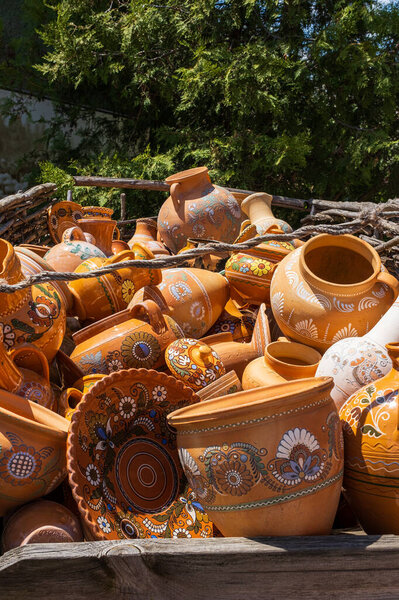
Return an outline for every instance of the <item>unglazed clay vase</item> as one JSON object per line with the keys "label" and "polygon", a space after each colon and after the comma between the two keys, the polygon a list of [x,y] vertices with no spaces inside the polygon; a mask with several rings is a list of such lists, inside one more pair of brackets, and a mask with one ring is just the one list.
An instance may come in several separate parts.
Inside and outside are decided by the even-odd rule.
{"label": "unglazed clay vase", "polygon": [[115,221],[107,217],[86,216],[78,220],[78,226],[84,232],[90,234],[94,237],[96,247],[100,249],[106,256],[112,256],[112,246],[113,238],[116,227],[116,221]]}
{"label": "unglazed clay vase", "polygon": [[83,215],[83,210],[81,205],[72,201],[67,200],[65,201],[61,201],[54,204],[48,209],[48,227],[51,238],[55,244],[59,244],[62,240],[63,233],[68,229],[76,226],[78,221]]}
{"label": "unglazed clay vase", "polygon": [[298,343],[287,341],[276,341],[266,345],[264,356],[256,359],[247,365],[243,374],[242,381],[242,386],[244,390],[248,390],[258,387],[267,387],[288,381],[313,377],[315,373],[321,358],[321,354],[313,348]]}
{"label": "unglazed clay vase", "polygon": [[203,401],[222,396],[235,393],[242,390],[241,383],[235,371],[230,371],[212,383],[201,389],[196,392],[197,396]]}
{"label": "unglazed clay vase", "polygon": [[[3,342],[7,349],[13,349],[27,343],[32,343],[43,352],[50,363],[53,359],[62,342],[66,328],[66,317],[65,308],[57,291],[50,283],[43,283],[10,293],[0,293],[0,325],[3,335]],[[4,240],[0,239],[0,278],[10,284],[14,284],[24,279],[19,258],[11,244]],[[33,354],[28,350],[24,353],[19,354],[17,361],[20,366],[32,369],[39,368],[41,364]]]}
{"label": "unglazed clay vase", "polygon": [[399,342],[399,300],[398,298],[376,325],[366,334],[360,338],[352,337],[338,341],[323,355],[317,370],[317,376],[331,376],[334,380],[334,387],[331,394],[339,410],[345,400],[360,388],[381,378],[391,370],[392,364],[385,347],[388,342]]}
{"label": "unglazed clay vase", "polygon": [[399,343],[386,345],[393,364],[392,370],[382,378],[360,389],[345,402],[340,411],[340,417],[343,423],[345,450],[345,472],[344,487],[351,506],[367,534],[399,534],[399,507],[398,502],[399,482]]}
{"label": "unglazed clay vase", "polygon": [[259,193],[255,193],[248,196],[241,202],[241,209],[243,213],[249,217],[250,223],[256,226],[257,233],[260,235],[267,233],[271,226],[274,225],[278,226],[283,232],[288,233],[292,232],[291,226],[286,222],[280,219],[275,218],[272,212],[271,207],[273,197],[269,194],[263,192]]}
{"label": "unglazed clay vase", "polygon": [[212,184],[206,167],[199,167],[177,173],[167,178],[166,182],[170,185],[170,195],[161,208],[158,217],[158,231],[164,244],[175,253],[185,246],[188,237],[199,238],[208,238],[230,243],[234,241],[239,232],[241,220],[241,210],[233,195],[223,188]]}
{"label": "unglazed clay vase", "polygon": [[137,219],[135,233],[129,241],[128,243],[131,248],[137,242],[148,248],[155,256],[160,255],[160,256],[164,255],[169,256],[170,254],[166,247],[161,242],[157,241],[157,223],[154,219],[148,218],[141,219]]}
{"label": "unglazed clay vase", "polygon": [[179,325],[183,330],[186,337],[199,339],[210,329],[222,312],[229,298],[229,285],[225,277],[219,274],[210,272],[200,269],[188,269],[177,268],[175,269],[163,269],[162,274],[162,283],[156,286],[147,286],[138,291],[132,300],[133,304],[149,299],[155,301],[159,306],[164,314],[170,315]]}
{"label": "unglazed clay vase", "polygon": [[79,542],[83,541],[83,535],[79,520],[73,513],[64,506],[58,503],[47,500],[39,500],[28,504],[20,508],[7,519],[2,536],[2,548],[4,552],[20,546],[35,543],[64,543]]}
{"label": "unglazed clay vase", "polygon": [[343,472],[343,448],[341,427],[336,408],[330,396],[332,378],[312,378],[238,393],[211,400],[178,410],[168,416],[169,425],[176,430],[180,459],[186,476],[198,500],[223,535],[251,537],[266,536],[321,535],[330,533],[340,496]]}
{"label": "unglazed clay vase", "polygon": [[202,389],[225,374],[225,370],[220,358],[214,350],[209,346],[198,340],[187,338],[182,338],[171,343],[165,351],[165,362],[171,373],[189,387],[195,391]]}
{"label": "unglazed clay vase", "polygon": [[375,325],[397,297],[399,286],[398,280],[388,273],[381,270],[381,262],[378,254],[369,244],[351,235],[341,235],[335,236],[323,234],[311,239],[284,259],[277,267],[271,283],[271,305],[278,325],[286,336],[324,352],[334,343],[345,338],[363,336]]}
{"label": "unglazed clay vase", "polygon": [[9,392],[1,390],[0,398],[0,516],[4,516],[7,512],[20,505],[47,494],[58,486],[66,475],[66,442],[69,422],[57,414],[35,403]]}
{"label": "unglazed clay vase", "polygon": [[239,378],[241,378],[244,370],[248,363],[264,354],[265,347],[270,341],[270,331],[266,311],[266,307],[263,303],[259,309],[251,341],[248,343],[243,343],[235,342],[231,333],[222,333],[204,337],[201,341],[210,346],[217,353],[221,360],[226,372],[234,370]]}
{"label": "unglazed clay vase", "polygon": [[273,275],[279,262],[293,251],[295,246],[288,242],[269,241],[271,242],[265,242],[253,248],[232,254],[225,266],[225,275],[230,284],[231,290],[231,297],[241,306],[265,302],[269,303],[270,299],[270,286]]}
{"label": "unglazed clay vase", "polygon": [[[132,267],[124,267],[103,275],[87,279],[81,279],[69,282],[68,286],[73,296],[74,303],[72,311],[81,321],[92,320],[96,321],[125,309],[132,299],[136,291],[147,285],[155,285],[161,282],[162,276],[160,269],[140,269]],[[126,250],[109,258],[92,258],[83,262],[75,269],[75,273],[86,273],[96,269],[125,261],[136,260],[137,254],[131,250]],[[144,246],[142,250],[148,259],[155,258]],[[139,248],[137,243],[134,248]]]}
{"label": "unglazed clay vase", "polygon": [[70,358],[78,365],[85,375],[96,373],[108,374],[121,369],[142,367],[150,369],[164,365],[164,351],[171,342],[184,336],[182,331],[172,318],[162,314],[157,304],[152,301],[148,300],[113,315],[83,329],[73,335],[73,339],[77,345]]}
{"label": "unglazed clay vase", "polygon": [[72,272],[85,260],[89,258],[98,257],[105,258],[106,256],[98,247],[86,240],[94,238],[84,233],[79,227],[74,227],[64,231],[61,243],[55,246],[48,251],[44,258],[54,270],[61,272]]}
{"label": "unglazed clay vase", "polygon": [[[71,421],[72,416],[83,397],[97,382],[103,379],[107,375],[101,374],[92,374],[90,375],[86,375],[75,382],[74,386],[63,390],[61,394],[57,412],[62,416]],[[116,372],[119,369],[115,369]]]}

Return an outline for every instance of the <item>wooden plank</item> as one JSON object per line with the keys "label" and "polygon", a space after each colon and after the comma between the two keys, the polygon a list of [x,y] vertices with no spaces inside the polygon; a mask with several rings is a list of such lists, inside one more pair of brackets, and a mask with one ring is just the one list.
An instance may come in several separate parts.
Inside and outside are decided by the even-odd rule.
{"label": "wooden plank", "polygon": [[133,541],[30,545],[10,551],[0,559],[0,581],[1,597],[7,600],[80,599],[110,600],[115,598],[141,600],[208,600],[212,598],[231,600],[318,599],[323,598],[361,600],[372,598],[378,600],[397,598],[399,586],[399,538],[395,536],[373,536],[342,534],[335,536],[290,538],[267,538],[255,540],[240,538],[197,540],[137,540]]}

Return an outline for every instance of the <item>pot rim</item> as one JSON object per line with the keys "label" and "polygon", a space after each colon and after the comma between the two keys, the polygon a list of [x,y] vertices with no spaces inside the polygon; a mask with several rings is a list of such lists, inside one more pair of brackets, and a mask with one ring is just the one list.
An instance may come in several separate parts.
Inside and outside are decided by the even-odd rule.
{"label": "pot rim", "polygon": [[190,424],[211,424],[244,416],[249,418],[250,414],[266,406],[271,409],[284,403],[284,407],[287,408],[299,399],[303,399],[311,393],[330,393],[334,384],[333,377],[311,377],[274,385],[261,387],[211,399],[195,405],[184,407],[173,412],[168,415],[168,422],[170,426],[183,430]]}
{"label": "pot rim", "polygon": [[196,176],[208,173],[208,169],[205,165],[200,167],[197,167],[185,170],[174,174],[166,178],[164,182],[172,184],[176,182],[180,182]]}
{"label": "pot rim", "polygon": [[[36,432],[43,434],[51,434],[51,436],[58,438],[66,439],[69,428],[69,422],[60,415],[44,407],[24,398],[5,390],[1,390],[2,397],[5,393],[9,397],[9,401],[15,403],[15,412],[0,405],[0,413],[1,417],[8,421],[13,423],[17,422],[31,429],[33,428]],[[44,421],[47,415],[60,423],[60,427],[46,425]],[[32,419],[22,415],[18,410],[22,410],[31,411]]]}
{"label": "pot rim", "polygon": [[[301,343],[281,340],[277,340],[266,345],[264,355],[264,359],[274,365],[285,367],[292,367],[299,370],[303,369],[304,370],[318,365],[322,357],[321,353],[316,349]],[[281,347],[282,345],[288,349],[297,350],[305,349],[310,354],[314,353],[315,357],[318,356],[318,359],[314,362],[303,364],[297,364],[284,361],[270,353],[270,347],[274,348]],[[294,358],[296,357],[286,354],[287,358]]]}

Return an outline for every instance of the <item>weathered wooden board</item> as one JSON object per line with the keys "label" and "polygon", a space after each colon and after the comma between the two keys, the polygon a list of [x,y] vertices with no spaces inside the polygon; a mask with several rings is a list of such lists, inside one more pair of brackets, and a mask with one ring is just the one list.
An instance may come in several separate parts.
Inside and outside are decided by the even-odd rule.
{"label": "weathered wooden board", "polygon": [[358,600],[399,598],[399,537],[342,534],[336,536],[289,538],[268,538],[253,540],[241,538],[198,540],[141,540],[133,541],[30,545],[6,553],[0,560],[0,599],[5,600],[50,600],[54,599],[133,600],[237,600],[344,599]]}

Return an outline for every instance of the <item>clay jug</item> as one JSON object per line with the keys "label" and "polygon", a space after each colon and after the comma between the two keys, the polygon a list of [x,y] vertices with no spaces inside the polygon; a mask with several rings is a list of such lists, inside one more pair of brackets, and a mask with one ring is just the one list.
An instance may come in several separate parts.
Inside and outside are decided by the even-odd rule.
{"label": "clay jug", "polygon": [[154,219],[148,218],[136,219],[136,228],[134,234],[127,244],[131,247],[138,242],[148,248],[155,256],[160,255],[160,256],[164,255],[169,256],[170,254],[166,247],[161,242],[157,241],[157,223]]}
{"label": "clay jug", "polygon": [[201,238],[208,238],[230,243],[235,239],[239,232],[241,219],[241,210],[233,195],[224,189],[211,183],[206,166],[180,172],[167,178],[166,182],[170,185],[170,195],[161,208],[158,217],[158,231],[164,244],[175,254],[185,246],[188,237]]}
{"label": "clay jug", "polygon": [[84,232],[92,235],[95,240],[95,245],[107,256],[112,256],[112,245],[114,234],[116,227],[116,221],[113,220],[107,217],[93,216],[89,216],[78,220],[78,227]]}
{"label": "clay jug", "polygon": [[44,258],[54,270],[61,272],[72,272],[86,259],[96,257],[106,258],[106,255],[96,246],[88,240],[95,241],[91,235],[85,233],[78,227],[74,227],[64,231],[61,243],[56,245],[47,252]]}
{"label": "clay jug", "polygon": [[231,333],[222,333],[204,337],[201,341],[206,344],[212,347],[220,358],[224,367],[227,372],[234,370],[239,378],[241,379],[244,370],[248,363],[258,357],[263,356],[265,347],[270,341],[270,331],[266,311],[266,307],[264,304],[260,306],[256,320],[251,341],[248,343],[243,343],[235,342]]}
{"label": "clay jug", "polygon": [[[136,291],[147,285],[155,285],[161,282],[162,276],[160,269],[140,269],[132,267],[125,267],[100,276],[72,281],[68,285],[73,297],[74,303],[72,311],[81,321],[91,320],[96,321],[118,312],[127,308]],[[137,254],[131,250],[126,250],[109,258],[92,258],[83,262],[75,269],[75,273],[86,273],[99,268],[129,260],[136,260]],[[142,247],[148,259],[155,258],[150,251]],[[138,243],[133,247],[138,248]]]}
{"label": "clay jug", "polygon": [[399,297],[376,325],[370,331],[360,338],[350,337],[337,342],[326,351],[321,360],[317,370],[317,376],[331,376],[334,380],[334,387],[331,394],[338,409],[342,406],[346,399],[362,387],[382,377],[391,370],[392,364],[385,347],[388,342],[399,342]]}
{"label": "clay jug", "polygon": [[381,262],[378,254],[369,244],[351,235],[341,235],[335,236],[324,234],[314,237],[281,261],[274,274],[271,286],[271,305],[278,325],[285,335],[297,341],[313,347],[323,352],[340,339],[363,336],[373,327],[392,304],[398,294],[399,282],[395,277],[381,270]]}
{"label": "clay jug", "polygon": [[[66,317],[65,308],[57,291],[50,283],[41,283],[9,294],[0,292],[0,326],[3,336],[3,342],[7,349],[13,349],[27,343],[32,343],[42,351],[50,363],[53,359],[62,342],[66,328]],[[19,258],[10,243],[0,238],[0,279],[10,284],[14,284],[24,279]],[[31,352],[27,351],[18,355],[17,364],[34,370],[39,369],[41,364]]]}
{"label": "clay jug", "polygon": [[146,299],[150,299],[156,302],[164,314],[170,315],[181,327],[186,337],[199,339],[210,329],[222,312],[229,298],[229,285],[225,277],[219,274],[199,269],[189,269],[176,268],[162,270],[162,282],[156,286],[147,286],[138,291],[133,297],[132,304],[139,303]]}
{"label": "clay jug", "polygon": [[150,369],[159,367],[164,364],[164,351],[171,342],[183,336],[183,332],[171,317],[162,314],[158,305],[150,299],[140,304],[131,305],[125,310],[104,319],[79,331],[72,336],[77,345],[70,358],[78,365],[85,375],[96,373],[102,373],[107,374],[124,369],[133,368],[145,368]]}
{"label": "clay jug", "polygon": [[330,533],[340,496],[343,472],[343,455],[342,432],[336,408],[329,394],[332,384],[331,378],[313,378],[288,382],[267,388],[259,388],[201,402],[175,411],[167,416],[169,425],[176,429],[180,460],[190,485],[199,501],[222,535],[251,537],[266,536],[321,535]]}
{"label": "clay jug", "polygon": [[264,235],[272,225],[278,226],[283,232],[288,233],[292,232],[291,226],[286,222],[280,219],[275,218],[272,212],[271,207],[273,197],[269,194],[263,192],[259,193],[255,193],[248,196],[241,202],[241,211],[249,217],[250,223],[256,226],[257,233],[260,235]]}
{"label": "clay jug", "polygon": [[367,534],[399,534],[399,507],[398,502],[399,482],[399,343],[386,345],[393,364],[392,370],[382,378],[360,389],[345,402],[340,411],[340,417],[343,423],[345,450],[345,468],[344,487],[351,506]]}
{"label": "clay jug", "polygon": [[28,504],[22,507],[12,514],[6,521],[2,537],[2,546],[3,552],[28,544],[37,543],[64,543],[79,542],[83,541],[83,535],[79,520],[75,515],[64,506],[58,503],[47,500],[40,500]]}
{"label": "clay jug", "polygon": [[242,379],[242,386],[244,390],[248,390],[258,387],[267,387],[287,381],[308,378],[314,376],[322,355],[313,348],[300,344],[286,340],[278,341],[272,342],[266,346],[264,356],[258,358],[250,362],[245,369]]}
{"label": "clay jug", "polygon": [[[66,389],[61,393],[58,409],[58,413],[70,421],[72,416],[83,397],[95,384],[106,376],[105,374],[90,374],[92,375],[87,375],[75,382],[74,386]],[[119,369],[114,367],[113,372]]]}

